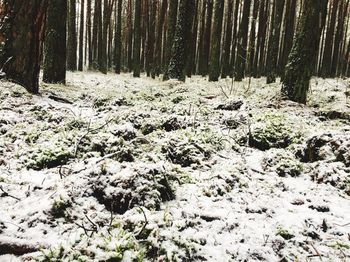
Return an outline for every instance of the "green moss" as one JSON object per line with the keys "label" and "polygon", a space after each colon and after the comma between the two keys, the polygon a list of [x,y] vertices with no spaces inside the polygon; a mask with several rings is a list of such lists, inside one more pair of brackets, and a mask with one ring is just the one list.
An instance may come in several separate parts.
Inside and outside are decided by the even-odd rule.
{"label": "green moss", "polygon": [[295,237],[295,235],[287,230],[288,229],[285,229],[280,226],[277,228],[277,232],[276,235],[279,236],[280,236],[286,240],[289,240]]}
{"label": "green moss", "polygon": [[337,242],[333,242],[327,245],[330,247],[337,250],[342,250],[346,249],[349,250],[350,248],[350,243],[346,243],[341,241],[335,241]]}
{"label": "green moss", "polygon": [[268,113],[257,118],[256,122],[251,131],[249,137],[249,145],[253,147],[257,148],[261,150],[267,150],[271,148],[283,148],[287,147],[293,143],[299,142],[301,137],[301,133],[297,131],[288,117],[282,114],[274,113]]}
{"label": "green moss", "polygon": [[61,218],[66,217],[66,209],[70,207],[71,207],[71,205],[70,201],[67,201],[60,198],[54,201],[51,208],[50,213],[54,218]]}
{"label": "green moss", "polygon": [[66,163],[69,159],[74,157],[71,151],[70,151],[66,148],[62,146],[61,147],[51,148],[44,148],[46,147],[38,148],[32,153],[31,157],[27,159],[26,167],[31,169],[40,170],[46,168],[53,168]]}

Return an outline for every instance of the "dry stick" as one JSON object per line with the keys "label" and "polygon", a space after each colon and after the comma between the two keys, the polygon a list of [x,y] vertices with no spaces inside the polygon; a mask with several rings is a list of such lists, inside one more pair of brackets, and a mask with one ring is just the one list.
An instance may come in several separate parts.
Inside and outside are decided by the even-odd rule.
{"label": "dry stick", "polygon": [[0,189],[3,193],[6,198],[6,196],[9,197],[16,199],[17,201],[21,201],[21,199],[12,195],[11,195],[7,192],[4,190],[2,186],[0,186]]}
{"label": "dry stick", "polygon": [[138,210],[139,208],[142,212],[145,220],[144,219],[144,224],[143,226],[137,235],[138,236],[142,235],[141,234],[144,230],[148,224],[148,221],[145,213],[142,207],[138,207]]}
{"label": "dry stick", "polygon": [[316,255],[311,255],[315,257],[316,256],[318,256],[319,257],[321,261],[323,261],[322,258],[321,254],[319,252],[311,242],[310,244],[312,248],[313,248],[316,253]]}

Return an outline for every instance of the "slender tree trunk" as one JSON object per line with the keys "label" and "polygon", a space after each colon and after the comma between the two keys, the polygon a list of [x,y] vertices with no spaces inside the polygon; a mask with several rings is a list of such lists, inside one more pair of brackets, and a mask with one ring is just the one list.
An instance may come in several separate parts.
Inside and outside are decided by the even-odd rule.
{"label": "slender tree trunk", "polygon": [[115,42],[115,72],[116,74],[120,74],[121,70],[121,62],[122,40],[122,36],[121,32],[122,24],[121,26],[122,20],[122,1],[124,0],[118,0],[117,7],[117,19],[116,23]]}
{"label": "slender tree trunk", "polygon": [[155,26],[156,16],[157,0],[151,0],[150,11],[150,17],[148,29],[148,34],[147,49],[147,53],[146,58],[147,56],[146,68],[147,76],[151,76],[151,71],[153,67],[154,61],[154,52],[155,32]]}
{"label": "slender tree trunk", "polygon": [[140,55],[141,49],[140,51],[141,45],[141,1],[135,1],[135,5],[134,26],[134,39],[133,58],[133,76],[136,77],[140,77]]}
{"label": "slender tree trunk", "polygon": [[67,5],[67,0],[51,0],[48,6],[46,16],[45,43],[44,48],[44,60],[43,81],[47,83],[60,83],[65,84],[66,78],[66,27]]}
{"label": "slender tree trunk", "polygon": [[269,46],[268,52],[267,71],[267,81],[266,79],[267,85],[271,83],[276,82],[277,72],[277,65],[279,49],[280,39],[281,24],[283,16],[284,4],[285,0],[275,0],[274,9],[275,7],[273,18],[272,27],[271,42]]}
{"label": "slender tree trunk", "polygon": [[128,48],[127,55],[127,61],[128,69],[131,73],[132,69],[132,53],[133,35],[133,26],[132,22],[133,18],[132,10],[133,10],[132,0],[129,0],[128,3],[128,12],[127,16],[128,22],[128,29],[127,44]]}
{"label": "slender tree trunk", "polygon": [[251,0],[244,0],[243,10],[241,23],[239,31],[239,41],[237,47],[237,55],[235,67],[235,81],[240,81],[244,78],[247,53],[248,28],[249,24],[249,17],[251,2]]}
{"label": "slender tree trunk", "polygon": [[91,0],[87,0],[87,19],[86,30],[87,34],[86,36],[88,52],[88,56],[87,58],[89,70],[91,68],[92,64],[92,43],[91,26],[91,14],[92,16],[91,7]]}
{"label": "slender tree trunk", "polygon": [[255,57],[256,47],[256,27],[258,15],[259,7],[259,0],[254,0],[253,11],[253,15],[251,23],[249,46],[249,57],[248,70],[249,76],[252,76],[253,74],[254,61]]}
{"label": "slender tree trunk", "polygon": [[282,96],[290,100],[301,103],[306,103],[309,84],[314,68],[314,59],[317,53],[317,49],[320,39],[320,30],[322,30],[320,23],[322,12],[328,0],[309,0],[304,2],[302,14],[299,23],[299,27],[297,32],[295,38],[291,52],[289,56],[284,79],[282,86]]}
{"label": "slender tree trunk", "polygon": [[168,74],[168,67],[171,51],[172,45],[174,38],[175,31],[177,18],[178,4],[178,0],[170,0],[169,6],[168,21],[167,35],[167,39],[165,47],[165,59],[164,57],[166,67],[164,72],[163,79],[164,81],[169,79]]}
{"label": "slender tree trunk", "polygon": [[286,9],[286,11],[284,23],[284,37],[282,49],[282,52],[280,56],[279,69],[280,67],[280,72],[282,75],[288,59],[288,56],[292,47],[293,42],[293,38],[295,27],[296,6],[297,0],[287,0]]}
{"label": "slender tree trunk", "polygon": [[330,21],[328,26],[327,29],[324,48],[324,52],[322,60],[321,72],[321,76],[325,77],[329,77],[331,74],[331,69],[333,50],[334,40],[336,21],[338,6],[340,0],[333,0],[333,5],[331,5],[332,7]]}
{"label": "slender tree trunk", "polygon": [[1,55],[1,63],[6,74],[7,78],[25,87],[31,93],[38,93],[39,89],[40,52],[41,41],[43,30],[43,23],[48,1],[38,0],[19,1],[7,0],[4,2],[5,14],[6,16],[0,29],[0,35],[4,36],[6,40]]}
{"label": "slender tree trunk", "polygon": [[232,44],[230,60],[230,77],[233,78],[234,76],[234,69],[236,61],[236,51],[238,39],[237,35],[238,31],[237,29],[238,27],[239,21],[239,17],[240,1],[238,0],[235,1],[235,6],[233,20],[233,25],[232,40]]}
{"label": "slender tree trunk", "polygon": [[77,43],[76,22],[76,0],[69,0],[68,30],[67,49],[67,70],[72,71],[78,70],[77,69]]}
{"label": "slender tree trunk", "polygon": [[165,18],[168,2],[167,0],[162,0],[160,6],[159,14],[158,17],[157,32],[155,45],[155,49],[154,53],[155,57],[154,58],[155,62],[153,65],[152,73],[152,77],[155,78],[155,76],[159,76],[159,75],[161,71],[161,61],[162,41],[163,30]]}
{"label": "slender tree trunk", "polygon": [[212,21],[213,11],[213,0],[206,0],[207,2],[207,12],[205,29],[203,45],[203,49],[202,58],[199,60],[201,61],[199,65],[200,69],[200,74],[205,77],[208,73],[209,56],[210,52],[211,34]]}
{"label": "slender tree trunk", "polygon": [[225,28],[226,28],[224,45],[222,59],[222,65],[221,76],[222,78],[226,78],[230,73],[230,55],[231,51],[232,35],[232,20],[233,4],[233,0],[228,0],[228,2],[226,14],[226,24]]}
{"label": "slender tree trunk", "polygon": [[169,64],[169,69],[168,74],[171,79],[177,79],[181,81],[185,81],[185,67],[188,55],[187,49],[188,47],[188,42],[190,38],[191,25],[193,17],[195,6],[194,1],[190,0],[180,0],[179,9],[179,13],[178,17],[177,22],[172,50],[171,58]]}
{"label": "slender tree trunk", "polygon": [[84,37],[84,27],[85,23],[84,16],[84,0],[79,0],[81,1],[80,16],[80,25],[79,42],[79,54],[78,67],[78,71],[83,71],[83,55]]}
{"label": "slender tree trunk", "polygon": [[218,81],[220,74],[220,58],[222,30],[223,17],[224,5],[225,1],[223,0],[216,0],[215,2],[214,15],[214,20],[212,36],[211,43],[210,64],[209,77],[209,81]]}
{"label": "slender tree trunk", "polygon": [[187,63],[186,68],[187,74],[186,72],[187,77],[191,77],[195,69],[195,63],[197,46],[198,28],[198,16],[199,0],[195,0],[195,13],[194,13],[192,25],[190,45],[189,50],[189,57]]}
{"label": "slender tree trunk", "polygon": [[338,68],[340,52],[340,49],[343,36],[345,22],[344,11],[345,4],[345,0],[341,1],[340,1],[339,5],[337,18],[338,18],[334,41],[334,46],[332,59],[331,68],[331,76],[333,77],[338,76]]}

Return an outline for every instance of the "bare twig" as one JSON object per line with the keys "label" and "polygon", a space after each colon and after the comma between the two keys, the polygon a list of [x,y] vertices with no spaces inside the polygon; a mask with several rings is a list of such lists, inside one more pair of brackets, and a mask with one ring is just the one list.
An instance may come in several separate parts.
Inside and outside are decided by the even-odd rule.
{"label": "bare twig", "polygon": [[4,190],[2,186],[0,186],[0,190],[3,192],[3,196],[6,197],[10,197],[17,200],[17,201],[21,201],[21,199],[15,196],[11,195],[7,192]]}
{"label": "bare twig", "polygon": [[137,235],[138,236],[140,236],[148,224],[148,221],[145,213],[142,207],[138,207],[139,211],[140,209],[143,214],[144,218],[144,222],[143,226]]}

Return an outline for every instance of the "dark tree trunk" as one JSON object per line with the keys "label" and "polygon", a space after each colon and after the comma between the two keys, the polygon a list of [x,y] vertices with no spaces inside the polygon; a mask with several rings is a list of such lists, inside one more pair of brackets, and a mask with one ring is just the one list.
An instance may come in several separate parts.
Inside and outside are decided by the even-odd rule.
{"label": "dark tree trunk", "polygon": [[199,65],[200,69],[200,74],[205,77],[208,73],[209,56],[210,52],[211,32],[212,23],[213,9],[213,0],[206,0],[207,2],[207,16],[205,29],[203,45],[203,51],[202,56],[200,60],[201,61]]}
{"label": "dark tree trunk", "polygon": [[273,17],[271,18],[273,19],[272,26],[270,30],[272,30],[271,39],[271,41],[268,50],[268,54],[267,69],[266,67],[267,73],[267,81],[266,79],[267,85],[271,83],[276,82],[277,72],[277,63],[279,48],[280,38],[281,24],[283,16],[284,4],[285,0],[275,0],[274,8],[275,8]]}
{"label": "dark tree trunk", "polygon": [[195,8],[195,4],[193,0],[180,0],[179,8],[179,12],[172,49],[170,62],[169,63],[169,69],[168,74],[171,79],[177,79],[181,81],[185,81],[185,67],[188,55],[187,49],[188,47],[188,42],[190,38],[191,25],[193,17],[194,10]]}
{"label": "dark tree trunk", "polygon": [[258,16],[259,6],[259,0],[254,0],[253,15],[251,23],[251,27],[249,45],[249,53],[248,70],[249,76],[252,76],[253,74],[253,69],[255,56],[256,48],[256,25]]}
{"label": "dark tree trunk", "polygon": [[152,75],[153,78],[161,73],[161,62],[162,40],[164,23],[167,9],[168,1],[166,0],[162,0],[160,6],[158,17],[157,32],[155,45],[154,56],[155,63],[153,64]]}
{"label": "dark tree trunk", "polygon": [[4,36],[6,40],[1,55],[1,63],[6,74],[7,78],[25,87],[30,93],[38,93],[39,89],[40,54],[41,41],[43,28],[43,23],[48,1],[38,0],[19,1],[7,0],[5,2],[4,0],[5,16],[2,26],[0,28],[0,35]]}
{"label": "dark tree trunk", "polygon": [[249,17],[251,4],[251,0],[244,0],[243,10],[241,23],[239,31],[239,41],[237,47],[237,55],[235,67],[235,81],[240,81],[244,78],[247,53],[248,28],[249,26]]}
{"label": "dark tree trunk", "polygon": [[220,74],[220,58],[222,30],[223,17],[224,5],[225,1],[223,0],[215,0],[214,17],[214,21],[212,31],[213,29],[211,43],[210,64],[209,77],[209,81],[218,81]]}
{"label": "dark tree trunk", "polygon": [[284,35],[283,44],[281,52],[279,66],[281,75],[282,74],[283,74],[288,58],[288,56],[292,47],[293,41],[293,37],[295,28],[295,24],[296,6],[297,0],[287,0],[286,7],[286,12],[284,22]]}
{"label": "dark tree trunk", "polygon": [[134,38],[133,57],[133,76],[136,77],[140,77],[140,67],[141,39],[141,1],[135,1],[135,5],[134,26]]}
{"label": "dark tree trunk", "polygon": [[222,59],[222,65],[221,76],[222,78],[226,78],[230,73],[230,57],[232,38],[232,20],[233,4],[233,0],[229,0],[228,2],[226,14],[226,24],[225,28],[226,28],[224,44]]}
{"label": "dark tree trunk", "polygon": [[146,67],[147,76],[151,76],[151,72],[154,62],[154,52],[155,32],[155,26],[156,16],[157,0],[151,0],[151,4],[149,10],[150,14],[150,18],[148,28],[148,38],[147,42]]}
{"label": "dark tree trunk", "polygon": [[83,71],[83,54],[84,48],[83,50],[84,42],[84,27],[85,23],[84,18],[84,0],[79,0],[81,1],[80,14],[80,25],[79,42],[79,54],[78,67],[78,71]]}
{"label": "dark tree trunk", "polygon": [[87,34],[86,36],[87,40],[88,56],[87,58],[88,62],[88,67],[91,68],[92,64],[92,43],[91,26],[91,14],[92,16],[91,7],[91,0],[87,0],[87,19],[86,30]]}
{"label": "dark tree trunk", "polygon": [[100,33],[101,27],[100,29],[101,21],[101,0],[95,0],[94,15],[93,25],[92,38],[92,67],[95,69],[99,68],[98,67],[99,48],[99,44],[100,38],[99,40]]}
{"label": "dark tree trunk", "polygon": [[45,36],[44,55],[44,60],[43,81],[47,83],[60,83],[65,84],[66,78],[66,26],[67,4],[67,0],[51,0],[48,6],[46,16]]}
{"label": "dark tree trunk", "polygon": [[121,32],[122,24],[121,26],[122,20],[122,1],[124,0],[116,0],[118,1],[117,6],[117,19],[116,23],[115,42],[115,72],[116,74],[120,74],[121,70],[121,61],[122,41],[122,36]]}
{"label": "dark tree trunk", "polygon": [[67,70],[72,71],[73,71],[77,70],[77,42],[76,21],[76,0],[69,0],[68,24],[68,29],[67,50]]}
{"label": "dark tree trunk", "polygon": [[165,48],[165,59],[164,57],[166,67],[164,72],[163,79],[164,81],[169,79],[168,74],[168,67],[171,51],[172,45],[174,38],[175,31],[177,18],[178,2],[178,0],[171,0],[169,4],[168,23],[167,34],[167,38]]}
{"label": "dark tree trunk", "polygon": [[197,46],[198,28],[198,14],[199,0],[195,0],[196,4],[195,5],[195,12],[193,18],[191,34],[191,37],[189,51],[189,56],[186,67],[186,73],[187,77],[191,77],[193,72],[195,71],[195,63]]}
{"label": "dark tree trunk", "polygon": [[232,44],[230,62],[230,77],[232,77],[233,79],[234,73],[234,69],[236,61],[236,49],[238,40],[237,37],[238,30],[237,30],[239,22],[239,15],[240,1],[236,0],[235,5],[235,7],[233,19],[233,25],[232,40]]}
{"label": "dark tree trunk", "polygon": [[132,10],[133,10],[132,0],[129,0],[128,3],[128,15],[127,13],[128,26],[127,45],[128,49],[127,50],[127,63],[128,69],[131,73],[132,69],[132,52],[133,34],[133,26],[132,22],[133,18]]}
{"label": "dark tree trunk", "polygon": [[309,84],[314,68],[314,59],[317,53],[317,49],[320,39],[320,30],[322,30],[320,23],[322,13],[328,0],[309,0],[304,2],[303,9],[299,23],[300,23],[295,38],[291,52],[289,56],[284,79],[282,86],[282,96],[290,100],[301,103],[306,103]]}
{"label": "dark tree trunk", "polygon": [[330,20],[327,29],[324,47],[324,51],[322,60],[321,71],[321,76],[325,77],[329,77],[331,74],[331,69],[332,59],[334,40],[334,35],[336,23],[336,18],[337,14],[338,6],[340,0],[333,0],[333,1]]}
{"label": "dark tree trunk", "polygon": [[202,0],[202,1],[201,20],[199,38],[198,49],[198,63],[197,68],[198,66],[198,73],[201,74],[202,67],[201,66],[203,63],[204,44],[205,27],[206,15],[206,1],[208,0]]}
{"label": "dark tree trunk", "polygon": [[[265,3],[265,9],[263,15],[263,19],[261,23],[262,27],[261,39],[260,41],[259,56],[257,68],[257,72],[256,76],[259,77],[264,73],[265,69],[265,60],[266,50],[265,50],[267,34],[267,23],[269,14],[270,4],[269,0],[266,0]],[[260,26],[259,29],[260,31]]]}

